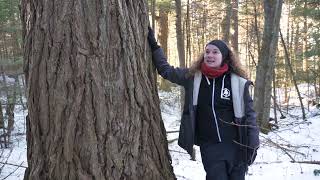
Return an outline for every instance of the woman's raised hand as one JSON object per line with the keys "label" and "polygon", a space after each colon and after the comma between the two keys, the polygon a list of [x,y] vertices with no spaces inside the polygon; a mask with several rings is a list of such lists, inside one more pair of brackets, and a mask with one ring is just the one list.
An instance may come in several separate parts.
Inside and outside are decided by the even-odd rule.
{"label": "woman's raised hand", "polygon": [[148,41],[151,48],[152,52],[158,49],[159,48],[161,47],[158,45],[154,35],[154,32],[150,26],[148,26],[148,31],[149,29],[148,34]]}

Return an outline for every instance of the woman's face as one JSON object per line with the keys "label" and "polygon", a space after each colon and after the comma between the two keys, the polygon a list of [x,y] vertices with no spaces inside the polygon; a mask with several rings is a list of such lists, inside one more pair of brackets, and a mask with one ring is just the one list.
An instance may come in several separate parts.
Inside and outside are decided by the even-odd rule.
{"label": "woman's face", "polygon": [[204,58],[204,62],[208,67],[215,68],[220,68],[222,63],[222,55],[219,49],[214,45],[208,44],[205,49]]}

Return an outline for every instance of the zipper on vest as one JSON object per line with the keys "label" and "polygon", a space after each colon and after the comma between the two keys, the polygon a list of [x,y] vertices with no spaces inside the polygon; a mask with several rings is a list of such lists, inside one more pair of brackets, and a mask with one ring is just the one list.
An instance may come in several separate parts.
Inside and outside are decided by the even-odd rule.
{"label": "zipper on vest", "polygon": [[216,115],[214,108],[214,99],[215,85],[215,79],[213,79],[213,83],[212,98],[212,111],[213,113],[216,126],[217,133],[219,141],[220,142],[222,142],[219,130],[219,128]]}
{"label": "zipper on vest", "polygon": [[210,82],[207,76],[205,76],[208,84],[210,86],[211,83]]}

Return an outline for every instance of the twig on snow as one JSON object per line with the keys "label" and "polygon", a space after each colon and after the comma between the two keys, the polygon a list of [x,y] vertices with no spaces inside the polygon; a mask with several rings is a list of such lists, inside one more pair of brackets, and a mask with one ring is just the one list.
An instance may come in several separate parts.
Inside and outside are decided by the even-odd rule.
{"label": "twig on snow", "polygon": [[24,167],[22,166],[23,162],[21,162],[21,163],[15,170],[10,173],[5,177],[0,180],[4,180],[10,176],[14,173],[21,167]]}

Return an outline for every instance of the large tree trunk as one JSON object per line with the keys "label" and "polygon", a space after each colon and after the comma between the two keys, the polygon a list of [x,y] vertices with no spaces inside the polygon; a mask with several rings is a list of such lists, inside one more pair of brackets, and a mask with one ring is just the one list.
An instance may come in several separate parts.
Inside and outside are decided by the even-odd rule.
{"label": "large tree trunk", "polygon": [[148,12],[146,2],[142,0],[132,1],[82,1],[76,0],[56,1],[22,0],[22,15],[25,35],[24,67],[26,79],[29,115],[27,119],[28,159],[28,167],[26,171],[25,179],[33,180],[56,179],[84,180],[155,179],[175,179],[170,161],[165,130],[161,118],[154,71],[151,61],[151,56],[147,41]]}
{"label": "large tree trunk", "polygon": [[254,106],[257,113],[257,120],[259,125],[264,133],[268,132],[269,125],[270,109],[271,95],[272,89],[271,85],[275,59],[276,55],[277,46],[279,30],[279,24],[281,12],[282,4],[282,0],[264,0],[264,7],[265,19],[262,46],[260,53],[256,74],[255,88],[254,97]]}

